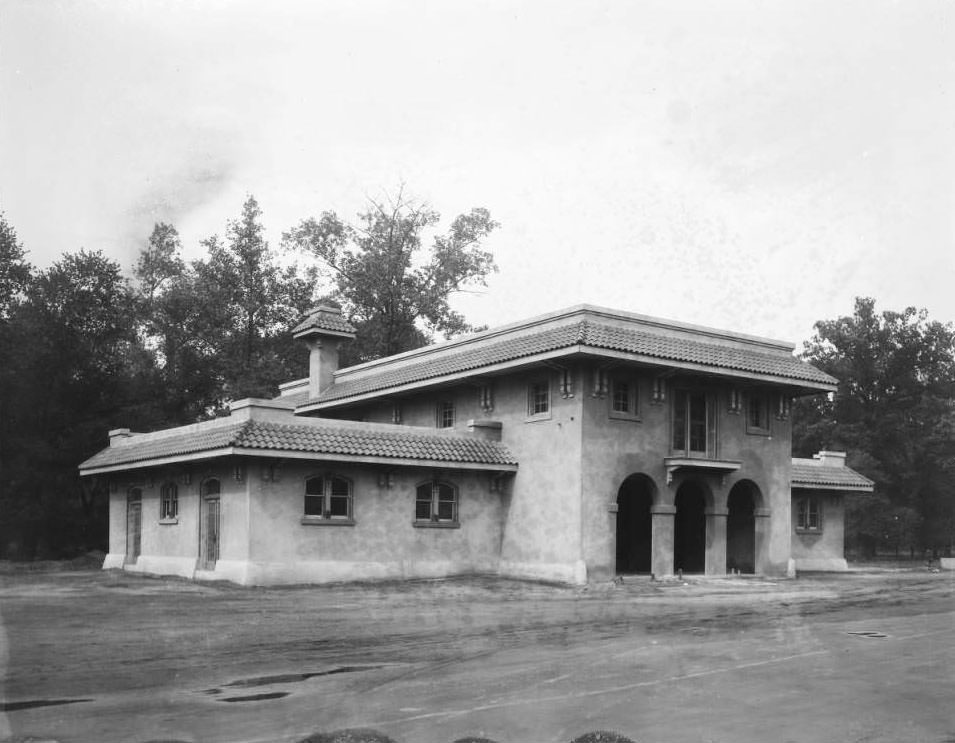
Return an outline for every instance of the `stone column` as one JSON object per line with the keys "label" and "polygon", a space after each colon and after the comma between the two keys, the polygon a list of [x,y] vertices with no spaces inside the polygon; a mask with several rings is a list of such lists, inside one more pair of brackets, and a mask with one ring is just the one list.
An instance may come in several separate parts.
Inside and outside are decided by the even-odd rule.
{"label": "stone column", "polygon": [[651,507],[652,529],[651,570],[653,575],[657,578],[673,575],[674,562],[674,516],[676,512],[676,507],[672,505],[659,504]]}
{"label": "stone column", "polygon": [[758,574],[765,574],[768,563],[768,550],[770,542],[771,516],[771,509],[767,508],[757,508],[754,510],[755,550],[755,572]]}
{"label": "stone column", "polygon": [[727,554],[727,523],[728,509],[719,507],[705,509],[706,523],[705,575],[722,575],[726,574]]}

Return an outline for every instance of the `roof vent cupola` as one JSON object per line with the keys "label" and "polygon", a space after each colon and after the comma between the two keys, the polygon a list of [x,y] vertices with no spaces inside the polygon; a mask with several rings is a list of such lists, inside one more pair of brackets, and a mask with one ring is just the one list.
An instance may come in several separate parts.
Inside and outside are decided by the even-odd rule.
{"label": "roof vent cupola", "polygon": [[332,303],[324,303],[308,311],[307,318],[292,330],[294,338],[303,339],[310,349],[309,372],[309,399],[315,399],[333,383],[333,376],[339,365],[339,345],[343,339],[355,339],[355,328],[346,321],[339,306]]}

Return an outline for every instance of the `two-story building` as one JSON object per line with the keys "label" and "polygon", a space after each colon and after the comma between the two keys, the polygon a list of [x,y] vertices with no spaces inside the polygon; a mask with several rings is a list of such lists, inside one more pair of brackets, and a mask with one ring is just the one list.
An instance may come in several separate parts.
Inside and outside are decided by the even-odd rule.
{"label": "two-story building", "polygon": [[789,574],[793,571],[791,495],[791,402],[794,397],[835,391],[836,380],[795,357],[792,344],[584,305],[345,369],[338,369],[338,350],[354,333],[335,306],[314,309],[293,333],[310,348],[310,377],[284,384],[277,399],[235,402],[229,417],[149,434],[111,431],[110,446],[81,465],[81,474],[107,478],[110,491],[110,550],[104,567],[260,584],[483,573],[579,583],[628,573]]}

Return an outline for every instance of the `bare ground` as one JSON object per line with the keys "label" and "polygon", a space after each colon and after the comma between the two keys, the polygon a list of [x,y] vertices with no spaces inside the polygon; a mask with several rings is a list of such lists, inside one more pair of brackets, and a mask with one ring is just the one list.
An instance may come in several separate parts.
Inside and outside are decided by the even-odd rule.
{"label": "bare ground", "polygon": [[28,572],[0,564],[0,739],[75,741],[186,741],[294,743],[317,733],[352,728],[375,729],[401,743],[447,743],[470,735],[507,743],[569,741],[590,731],[615,730],[635,741],[917,741],[955,743],[955,573],[884,569],[777,581],[752,578],[700,579],[652,583],[645,579],[577,588],[479,578],[439,581],[256,589],[52,566]]}

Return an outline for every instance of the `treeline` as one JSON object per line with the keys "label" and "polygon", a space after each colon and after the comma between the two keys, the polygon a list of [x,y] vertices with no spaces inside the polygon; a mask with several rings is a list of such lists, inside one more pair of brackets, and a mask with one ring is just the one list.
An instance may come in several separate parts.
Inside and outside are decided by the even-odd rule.
{"label": "treeline", "polygon": [[94,249],[70,252],[44,270],[32,266],[13,226],[0,217],[0,558],[64,557],[107,546],[106,481],[77,477],[77,465],[107,444],[106,431],[118,427],[149,430],[188,423],[221,414],[232,399],[276,395],[278,383],[308,374],[306,352],[291,340],[290,330],[318,300],[336,300],[359,333],[342,362],[353,363],[426,345],[437,334],[448,336],[472,329],[464,318],[449,307],[453,293],[482,285],[496,266],[482,242],[497,226],[485,209],[477,208],[454,219],[445,231],[438,231],[439,214],[400,193],[394,198],[372,202],[353,224],[330,212],[302,221],[286,233],[276,249],[265,240],[260,207],[251,195],[225,230],[202,241],[203,258],[184,261],[179,235],[173,224],[155,224],[127,278],[121,265]]}
{"label": "treeline", "polygon": [[834,397],[801,398],[794,407],[794,455],[807,457],[821,449],[846,450],[849,465],[876,481],[876,495],[849,497],[847,507],[847,548],[850,554],[869,556],[877,554],[950,555],[955,539],[955,332],[951,324],[928,320],[927,312],[910,307],[902,311],[877,312],[873,298],[857,298],[853,315],[816,323],[814,336],[805,346],[803,358],[841,380]]}

